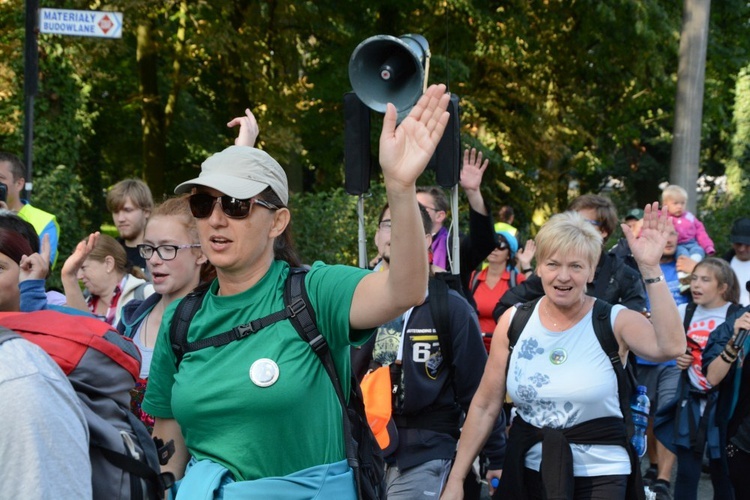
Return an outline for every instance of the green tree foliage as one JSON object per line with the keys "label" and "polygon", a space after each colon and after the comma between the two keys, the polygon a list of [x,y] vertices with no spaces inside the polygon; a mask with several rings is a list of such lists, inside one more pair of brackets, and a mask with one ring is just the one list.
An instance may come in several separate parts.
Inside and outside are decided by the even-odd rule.
{"label": "green tree foliage", "polygon": [[[452,0],[375,0],[366,3],[341,0],[252,2],[248,0],[119,0],[113,3],[69,1],[54,7],[121,11],[124,15],[123,39],[109,40],[40,35],[40,92],[36,99],[33,200],[54,207],[57,199],[43,200],[37,187],[62,163],[82,182],[80,197],[91,202],[85,232],[110,220],[104,206],[105,189],[124,177],[146,178],[158,200],[179,182],[196,174],[204,157],[232,143],[233,132],[225,123],[250,107],[260,123],[259,145],[278,158],[287,171],[293,191],[352,203],[338,191],[343,181],[343,94],[349,90],[348,59],[359,42],[375,34],[421,33],[431,42],[430,82],[445,82],[460,98],[463,145],[480,147],[493,164],[485,177],[485,195],[497,206],[508,203],[515,207],[521,228],[563,208],[579,192],[608,190],[622,207],[644,203],[658,196],[658,182],[667,180],[682,2],[608,0],[511,0],[503,2]],[[750,40],[746,35],[750,8],[745,0],[713,1],[706,75],[702,169],[713,177],[723,174],[731,159],[737,172],[744,171],[746,162],[735,150],[740,142],[735,107],[747,90],[734,84],[741,68],[747,66]],[[0,149],[22,152],[24,1],[6,0],[0,7],[0,51]],[[332,233],[315,232],[317,251],[342,243],[324,240]],[[380,118],[373,113],[372,148],[375,156]],[[351,261],[352,251],[343,247],[333,257]],[[375,185],[381,177],[376,167],[371,174]]]}

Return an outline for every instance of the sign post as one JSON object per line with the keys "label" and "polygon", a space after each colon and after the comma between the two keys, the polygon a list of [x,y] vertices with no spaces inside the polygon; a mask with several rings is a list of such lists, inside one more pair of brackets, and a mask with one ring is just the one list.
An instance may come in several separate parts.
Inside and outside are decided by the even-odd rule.
{"label": "sign post", "polygon": [[119,12],[73,10],[65,9],[38,8],[39,0],[26,0],[25,7],[25,12],[24,89],[25,106],[24,125],[24,158],[26,165],[26,174],[25,197],[29,200],[32,187],[34,100],[37,91],[38,83],[38,44],[37,33],[81,36],[105,38],[122,38],[123,14]]}

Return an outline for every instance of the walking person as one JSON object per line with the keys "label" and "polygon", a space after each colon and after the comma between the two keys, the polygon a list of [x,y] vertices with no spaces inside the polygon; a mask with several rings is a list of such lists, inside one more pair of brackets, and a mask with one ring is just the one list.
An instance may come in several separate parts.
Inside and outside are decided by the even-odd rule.
{"label": "walking person", "polygon": [[[517,336],[511,354],[509,336],[513,317],[522,310],[514,308],[503,314],[494,333],[488,364],[467,416],[454,465],[442,498],[448,499],[461,498],[463,480],[501,410],[506,387],[517,407],[517,415],[512,423],[499,490],[503,499],[582,498],[637,498],[645,493],[637,478],[637,457],[628,440],[615,368],[618,362],[608,358],[596,333],[593,312],[597,299],[586,295],[586,283],[591,281],[602,250],[600,233],[582,215],[568,212],[551,217],[536,236],[536,272],[541,278],[545,294],[535,305],[527,323]],[[609,324],[619,349],[619,362],[625,365],[629,350],[654,360],[673,358],[684,352],[686,343],[677,309],[661,273],[659,261],[671,225],[665,215],[658,217],[658,202],[646,207],[643,228],[637,240],[627,226],[622,227],[643,277],[652,307],[652,323],[639,313],[615,304],[609,307]]]}
{"label": "walking person", "polygon": [[[164,469],[183,479],[176,498],[267,498],[272,492],[275,498],[321,497],[352,499],[357,495],[352,471],[346,460],[341,408],[330,379],[318,357],[286,318],[237,341],[187,353],[177,367],[168,332],[175,312],[170,308],[165,314],[154,352],[143,409],[155,416],[154,437],[175,442],[175,452]],[[246,146],[232,146],[204,161],[200,176],[177,186],[176,193],[190,192],[190,207],[196,222],[202,251],[216,268],[216,276],[188,327],[187,342],[202,340],[284,309],[283,293],[290,267],[299,265],[289,235],[288,185],[283,168],[265,152]],[[428,264],[422,241],[415,183],[434,152],[447,123],[449,98],[444,85],[431,86],[397,128],[395,106],[388,104],[380,140],[380,158],[392,220],[391,270],[374,273],[358,268],[315,263],[305,277],[305,286],[321,334],[325,337],[345,393],[349,393],[350,345],[364,342],[375,328],[422,301],[427,287]]]}

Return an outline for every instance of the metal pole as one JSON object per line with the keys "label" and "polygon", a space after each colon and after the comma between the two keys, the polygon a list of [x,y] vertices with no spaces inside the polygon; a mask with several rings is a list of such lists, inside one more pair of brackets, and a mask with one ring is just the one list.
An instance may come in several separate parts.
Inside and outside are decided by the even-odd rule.
{"label": "metal pole", "polygon": [[679,59],[674,132],[670,170],[670,181],[686,189],[689,194],[687,208],[694,213],[696,209],[696,191],[700,157],[702,115],[707,45],[709,25],[710,0],[685,0],[684,5],[683,20],[679,51]]}
{"label": "metal pole", "polygon": [[363,269],[368,269],[368,258],[366,248],[366,236],[364,222],[364,194],[359,194],[357,203],[358,225],[358,236],[359,258],[359,266]]}
{"label": "metal pole", "polygon": [[453,249],[450,262],[451,269],[451,273],[455,275],[460,275],[460,248],[458,199],[459,195],[457,183],[451,189],[451,212],[452,216],[451,225],[452,245]]}
{"label": "metal pole", "polygon": [[24,159],[26,167],[26,173],[25,198],[29,200],[32,187],[33,139],[34,115],[34,99],[38,89],[38,51],[37,26],[38,0],[26,0],[25,23],[24,80],[24,96],[25,104],[24,127]]}

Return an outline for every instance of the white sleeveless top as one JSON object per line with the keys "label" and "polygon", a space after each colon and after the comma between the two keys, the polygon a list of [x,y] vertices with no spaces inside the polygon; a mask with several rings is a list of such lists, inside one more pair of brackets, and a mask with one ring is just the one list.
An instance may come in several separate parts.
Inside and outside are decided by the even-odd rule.
{"label": "white sleeveless top", "polygon": [[[532,426],[559,429],[568,428],[583,422],[603,417],[622,417],[618,395],[617,379],[611,363],[601,346],[593,329],[591,310],[577,324],[562,332],[553,332],[542,326],[539,316],[539,301],[527,324],[521,333],[510,358],[507,380],[507,391],[517,407],[517,414]],[[631,473],[630,459],[625,448],[615,445],[587,445],[571,444],[575,476],[625,475]],[[525,466],[536,471],[540,469],[542,443],[536,443],[525,456]],[[625,307],[614,304],[610,317],[613,328],[616,316]]]}

